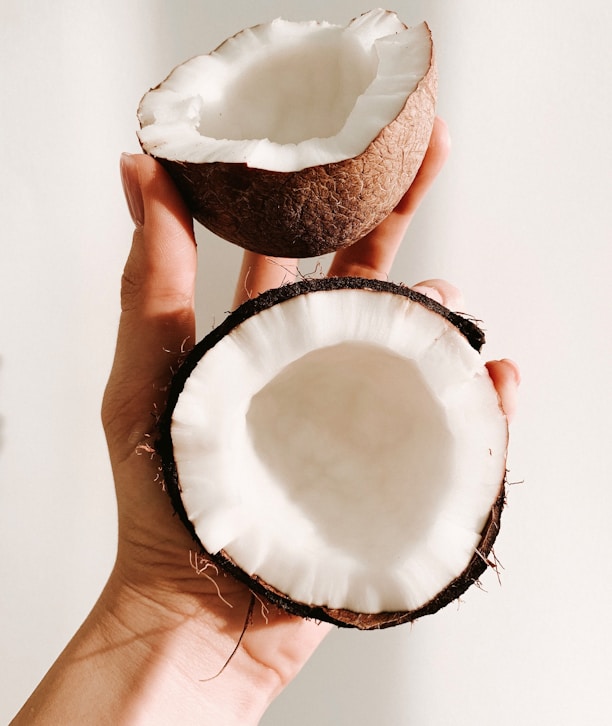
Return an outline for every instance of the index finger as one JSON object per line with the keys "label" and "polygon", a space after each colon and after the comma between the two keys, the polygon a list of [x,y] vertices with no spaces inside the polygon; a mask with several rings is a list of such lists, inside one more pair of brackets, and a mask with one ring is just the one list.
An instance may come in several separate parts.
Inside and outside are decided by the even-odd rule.
{"label": "index finger", "polygon": [[450,151],[450,136],[445,121],[436,117],[428,148],[420,168],[412,184],[398,205],[385,220],[367,235],[355,244],[336,253],[329,272],[330,276],[355,276],[385,279],[389,273],[406,231],[416,211],[447,159]]}
{"label": "index finger", "polygon": [[[444,164],[450,151],[450,138],[446,124],[442,119],[436,117],[428,148],[421,166],[411,186],[398,205],[384,221],[358,242],[336,253],[328,274],[332,276],[357,276],[383,279],[387,277],[406,231],[416,211]],[[294,281],[297,274],[297,259],[267,257],[248,251],[243,256],[242,266],[238,279],[234,301],[235,306],[269,289]]]}

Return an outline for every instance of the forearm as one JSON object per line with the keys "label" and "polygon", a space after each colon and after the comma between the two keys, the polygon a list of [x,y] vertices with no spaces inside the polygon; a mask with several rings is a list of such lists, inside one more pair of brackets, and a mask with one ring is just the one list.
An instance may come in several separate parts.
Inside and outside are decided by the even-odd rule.
{"label": "forearm", "polygon": [[61,724],[65,726],[97,725],[131,726],[179,723],[183,725],[212,723],[235,724],[255,724],[281,685],[278,675],[253,661],[245,650],[240,648],[227,667],[218,675],[240,637],[240,633],[224,627],[224,603],[211,601],[209,608],[197,598],[181,597],[180,606],[163,606],[149,601],[142,595],[110,583],[90,615],[14,720],[11,726]]}

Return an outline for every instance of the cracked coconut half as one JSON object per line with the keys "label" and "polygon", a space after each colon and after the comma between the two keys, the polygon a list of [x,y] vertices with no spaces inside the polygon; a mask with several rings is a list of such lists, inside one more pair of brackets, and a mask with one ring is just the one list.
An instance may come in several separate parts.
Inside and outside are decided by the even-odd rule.
{"label": "cracked coconut half", "polygon": [[473,323],[408,288],[390,283],[352,278],[331,278],[300,282],[267,292],[241,306],[194,348],[174,379],[159,441],[167,484],[176,510],[205,553],[255,591],[292,613],[363,629],[388,627],[434,612],[462,594],[483,572],[498,529],[503,500],[508,429],[499,399],[479,353],[484,334]]}
{"label": "cracked coconut half", "polygon": [[177,67],[165,81],[142,97],[138,112],[141,148],[167,167],[196,219],[220,236],[247,249],[269,255],[287,257],[312,257],[347,246],[364,236],[388,215],[409,187],[423,159],[434,123],[437,83],[437,74],[430,30],[424,23],[408,29],[393,12],[377,9],[364,14],[344,27],[323,22],[294,22],[278,19],[240,32],[209,54],[196,57]]}

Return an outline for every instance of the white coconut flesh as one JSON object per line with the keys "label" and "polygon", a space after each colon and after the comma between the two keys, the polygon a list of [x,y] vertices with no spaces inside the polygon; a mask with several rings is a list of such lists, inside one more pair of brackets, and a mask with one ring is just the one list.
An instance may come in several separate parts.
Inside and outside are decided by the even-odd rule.
{"label": "white coconut flesh", "polygon": [[240,32],[209,55],[198,56],[177,67],[162,84],[145,95],[139,107],[140,140],[144,150],[158,158],[196,163],[222,162],[237,163],[274,171],[293,171],[352,158],[364,151],[381,130],[394,120],[429,69],[433,55],[430,31],[424,23],[408,30],[392,11],[372,10],[344,27],[322,22],[292,22],[280,19]]}
{"label": "white coconut flesh", "polygon": [[248,575],[258,577],[295,602],[363,613],[398,612],[418,609],[430,601],[464,571],[475,551],[504,477],[508,427],[495,390],[480,357],[454,325],[439,314],[404,296],[383,292],[341,289],[303,294],[270,307],[245,320],[202,356],[191,372],[174,407],[171,426],[175,460],[184,508],[204,548],[212,554],[222,551]]}

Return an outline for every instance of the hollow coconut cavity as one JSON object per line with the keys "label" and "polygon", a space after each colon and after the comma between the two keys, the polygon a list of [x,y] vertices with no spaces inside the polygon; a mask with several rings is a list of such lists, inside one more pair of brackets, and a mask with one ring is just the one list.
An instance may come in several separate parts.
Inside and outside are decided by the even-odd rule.
{"label": "hollow coconut cavity", "polygon": [[362,629],[387,627],[430,614],[462,594],[486,570],[488,554],[497,534],[504,495],[507,425],[496,391],[478,352],[484,336],[473,323],[403,286],[354,278],[334,278],[300,282],[266,293],[242,305],[193,349],[174,379],[159,441],[168,489],[176,510],[205,553],[255,591],[292,613]]}
{"label": "hollow coconut cavity", "polygon": [[247,249],[272,256],[307,257],[318,255],[352,244],[373,229],[395,207],[412,182],[425,153],[434,123],[437,77],[430,29],[423,23],[408,30],[392,11],[372,10],[343,27],[323,22],[292,22],[280,19],[239,32],[210,54],[195,57],[175,69],[165,81],[142,97],[138,112],[142,150],[158,159],[173,177],[195,218],[220,236]]}

